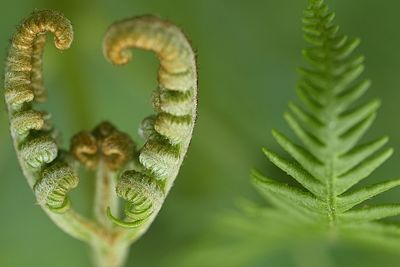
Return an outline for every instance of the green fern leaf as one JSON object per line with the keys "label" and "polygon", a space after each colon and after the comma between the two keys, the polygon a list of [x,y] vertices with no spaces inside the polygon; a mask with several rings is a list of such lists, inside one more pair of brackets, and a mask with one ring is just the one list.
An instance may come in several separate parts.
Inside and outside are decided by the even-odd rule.
{"label": "green fern leaf", "polygon": [[388,217],[398,215],[400,212],[400,204],[387,204],[385,205],[373,206],[360,209],[356,209],[347,212],[340,215],[339,219],[344,222],[355,223],[368,221],[377,220]]}
{"label": "green fern leaf", "polygon": [[327,225],[341,227],[359,222],[366,223],[364,229],[373,228],[375,224],[369,224],[370,222],[393,216],[400,215],[400,205],[396,204],[365,207],[360,209],[355,206],[383,192],[400,185],[400,179],[392,180],[357,189],[351,189],[358,183],[366,178],[392,155],[393,149],[383,149],[389,138],[384,137],[365,143],[359,144],[361,139],[374,121],[381,102],[377,99],[361,104],[356,103],[371,85],[371,81],[359,79],[364,70],[364,57],[352,55],[360,43],[360,39],[352,39],[340,33],[337,25],[333,24],[334,15],[322,0],[309,0],[308,6],[304,13],[303,22],[304,37],[311,46],[303,50],[303,56],[310,66],[299,69],[300,79],[297,89],[298,96],[302,101],[301,105],[289,103],[289,111],[283,115],[288,124],[302,144],[302,146],[292,141],[285,135],[275,130],[272,133],[275,140],[294,160],[289,160],[264,147],[263,152],[269,160],[299,183],[301,187],[286,184],[266,177],[255,171],[252,175],[257,189],[278,208],[292,214],[301,213],[310,219],[325,222]]}

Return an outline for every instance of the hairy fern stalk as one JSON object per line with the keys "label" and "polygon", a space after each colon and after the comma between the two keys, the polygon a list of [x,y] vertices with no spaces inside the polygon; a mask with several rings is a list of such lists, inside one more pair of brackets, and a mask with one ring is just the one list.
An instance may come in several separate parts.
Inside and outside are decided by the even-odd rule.
{"label": "hairy fern stalk", "polygon": [[339,27],[333,23],[334,15],[322,0],[310,0],[304,13],[303,22],[304,37],[311,46],[303,50],[303,56],[309,64],[309,68],[301,68],[297,92],[302,104],[289,103],[289,111],[283,116],[302,144],[298,145],[276,129],[272,133],[278,144],[294,159],[290,160],[266,148],[262,150],[270,161],[297,181],[301,186],[288,185],[266,177],[254,170],[253,175],[256,186],[275,206],[303,220],[327,226],[332,229],[364,228],[382,231],[387,225],[375,221],[400,214],[400,204],[358,206],[365,201],[383,192],[400,185],[400,179],[391,180],[360,188],[354,188],[355,185],[366,178],[393,154],[393,149],[384,147],[388,141],[388,137],[382,137],[366,143],[359,142],[374,121],[380,101],[374,100],[361,104],[356,103],[372,84],[369,80],[358,79],[364,70],[364,57],[352,55],[360,41],[339,33]]}

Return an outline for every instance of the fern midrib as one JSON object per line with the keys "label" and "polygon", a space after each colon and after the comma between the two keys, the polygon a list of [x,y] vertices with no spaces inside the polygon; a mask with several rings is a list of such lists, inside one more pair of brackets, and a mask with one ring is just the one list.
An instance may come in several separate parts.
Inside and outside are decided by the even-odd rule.
{"label": "fern midrib", "polygon": [[[336,104],[335,94],[334,90],[335,86],[335,81],[333,75],[332,76],[333,59],[329,45],[330,38],[328,32],[322,29],[323,37],[323,43],[322,47],[326,58],[326,66],[323,75],[327,82],[326,90],[328,102],[324,111],[327,116],[326,126],[325,124],[326,132],[326,144],[327,158],[325,162],[325,174],[327,179],[326,183],[327,197],[326,201],[327,203],[327,209],[329,224],[334,227],[337,223],[336,206],[335,181],[337,177],[335,174],[337,155],[335,147],[339,140],[336,135],[337,119],[334,108]],[[319,18],[322,20],[321,14],[318,14]],[[320,25],[320,27],[326,27],[326,25]]]}
{"label": "fern midrib", "polygon": [[[335,152],[335,144],[337,143],[337,139],[335,135],[335,128],[329,129],[332,124],[336,127],[336,115],[331,116],[330,116],[328,120],[327,139],[327,152],[328,158],[325,164],[325,171],[327,179],[327,184],[326,182],[327,190],[327,200],[328,216],[330,223],[332,226],[336,225],[336,205],[335,182],[336,178],[335,171],[337,155]],[[331,114],[332,109],[331,106],[334,101],[332,101],[329,105],[327,109],[327,114],[333,115]],[[331,102],[331,98],[329,98],[329,102]]]}

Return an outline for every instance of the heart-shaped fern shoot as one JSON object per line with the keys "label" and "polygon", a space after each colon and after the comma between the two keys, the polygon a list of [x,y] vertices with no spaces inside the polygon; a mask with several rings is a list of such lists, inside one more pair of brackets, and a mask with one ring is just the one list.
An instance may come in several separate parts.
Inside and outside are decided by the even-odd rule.
{"label": "heart-shaped fern shoot", "polygon": [[[160,68],[158,74],[158,86],[154,93],[152,102],[155,114],[144,119],[139,131],[145,140],[143,147],[138,149],[129,135],[120,131],[109,122],[101,123],[91,131],[83,131],[73,136],[69,151],[61,149],[57,136],[58,132],[51,123],[49,113],[37,110],[37,103],[45,101],[47,95],[43,85],[42,68],[42,57],[46,40],[46,33],[50,32],[54,34],[54,44],[59,49],[68,49],[73,39],[73,31],[70,21],[56,11],[40,11],[34,13],[24,21],[13,36],[6,63],[5,80],[5,98],[8,109],[11,133],[21,168],[41,207],[57,226],[72,236],[86,242],[93,248],[95,261],[98,267],[121,267],[125,261],[130,245],[146,232],[156,217],[178,173],[189,146],[197,114],[197,73],[194,53],[189,42],[180,29],[171,23],[152,16],[140,16],[114,23],[107,32],[104,41],[104,55],[109,62],[116,65],[128,63],[131,58],[130,49],[137,48],[151,51],[157,54],[160,61]],[[93,208],[94,218],[86,218],[75,211],[68,193],[79,184],[78,172],[79,168],[85,168],[96,173],[94,204]],[[120,209],[120,200],[124,201],[124,208]]]}

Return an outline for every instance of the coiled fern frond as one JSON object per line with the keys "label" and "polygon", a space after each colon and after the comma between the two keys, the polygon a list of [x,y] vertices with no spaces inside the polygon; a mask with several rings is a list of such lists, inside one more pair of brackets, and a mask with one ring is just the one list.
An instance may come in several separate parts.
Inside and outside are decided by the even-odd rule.
{"label": "coiled fern frond", "polygon": [[[151,101],[155,114],[144,119],[139,131],[145,140],[143,147],[138,148],[128,134],[120,131],[109,122],[102,122],[91,131],[82,131],[73,136],[69,151],[63,150],[58,141],[56,128],[51,125],[49,112],[38,110],[37,103],[45,101],[47,94],[44,87],[42,71],[42,59],[47,33],[54,33],[54,45],[59,49],[67,49],[73,41],[72,23],[59,12],[48,10],[35,12],[24,21],[13,36],[6,63],[4,84],[6,101],[10,122],[10,129],[17,156],[23,172],[35,194],[38,203],[55,224],[69,234],[91,245],[97,266],[110,267],[121,267],[126,259],[129,246],[145,233],[159,212],[179,172],[191,140],[197,114],[197,70],[194,52],[185,34],[174,24],[154,16],[140,16],[122,20],[113,24],[107,32],[104,41],[104,55],[111,64],[120,65],[128,63],[131,58],[131,49],[137,48],[155,52],[161,64],[158,74],[158,86]],[[80,167],[84,167],[96,173],[93,207],[94,218],[87,218],[79,214],[72,206],[69,195],[70,191],[78,186],[79,181],[78,172]],[[119,198],[125,202],[125,209],[119,209]]]}
{"label": "coiled fern frond", "polygon": [[356,206],[383,192],[400,185],[400,179],[391,180],[353,190],[355,185],[366,178],[393,154],[392,148],[384,148],[389,138],[381,137],[366,143],[359,142],[374,121],[380,101],[374,100],[358,105],[357,101],[371,85],[371,81],[358,79],[364,70],[364,56],[354,56],[354,51],[360,43],[359,39],[349,37],[340,33],[338,26],[333,23],[334,15],[322,0],[310,0],[303,18],[303,28],[305,39],[311,46],[303,50],[304,57],[309,64],[309,68],[301,68],[297,92],[302,104],[289,103],[289,111],[283,116],[302,144],[295,143],[282,133],[275,130],[271,133],[278,143],[293,159],[288,159],[266,148],[262,150],[270,161],[297,181],[301,186],[288,185],[266,177],[254,170],[253,175],[255,185],[274,205],[304,221],[322,224],[335,229],[369,228],[377,220],[400,214],[400,204],[372,205],[360,208]]}

